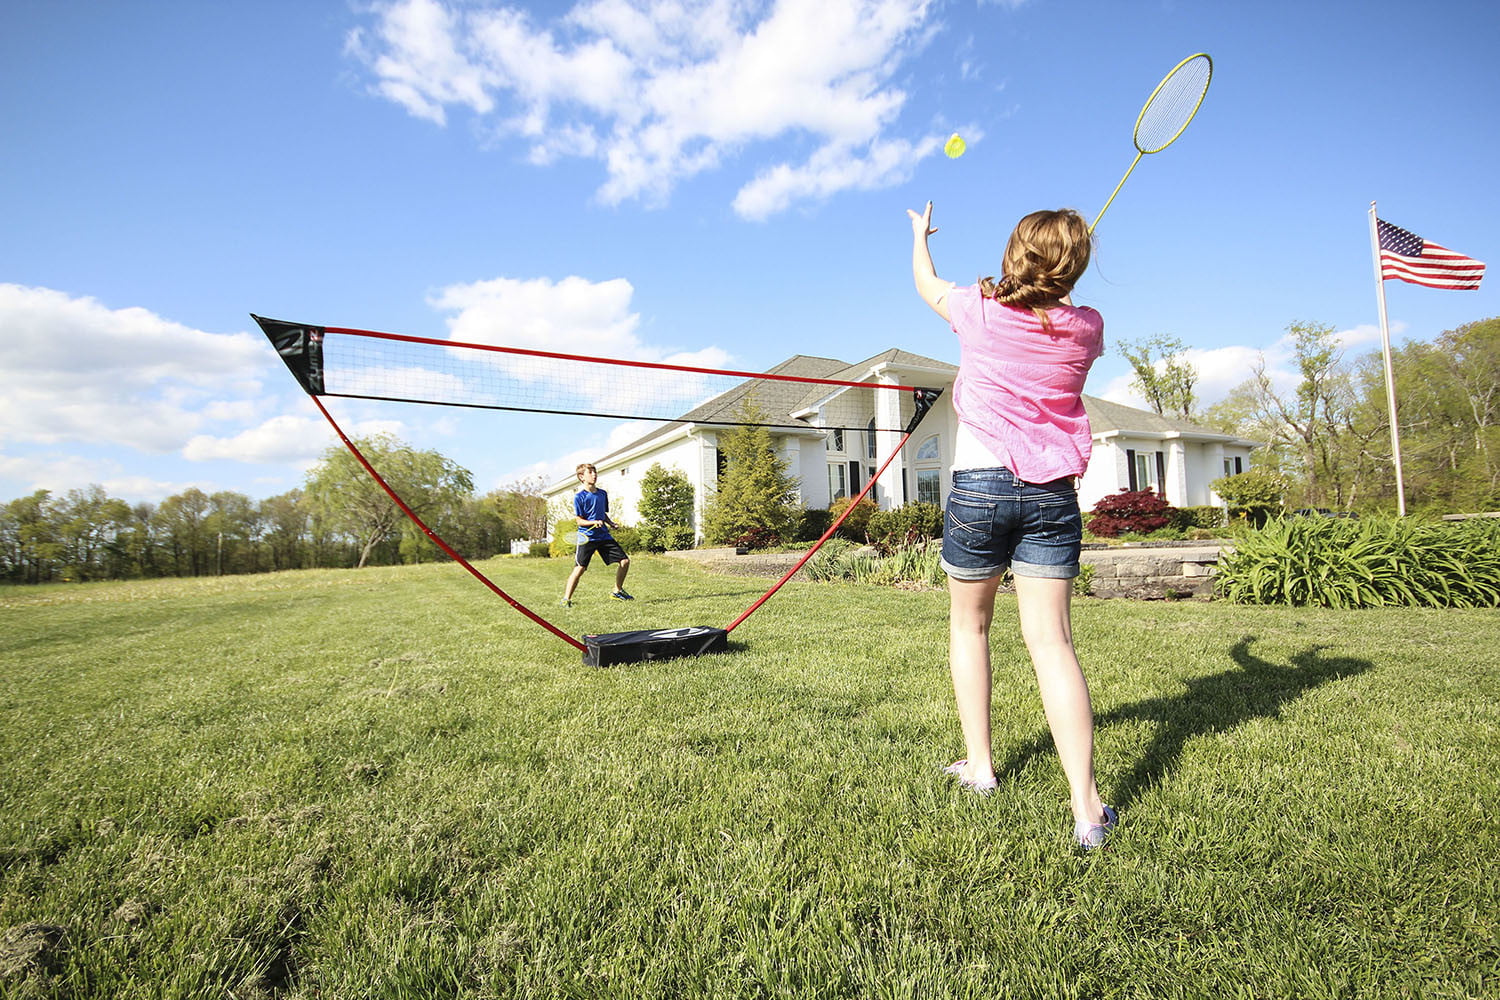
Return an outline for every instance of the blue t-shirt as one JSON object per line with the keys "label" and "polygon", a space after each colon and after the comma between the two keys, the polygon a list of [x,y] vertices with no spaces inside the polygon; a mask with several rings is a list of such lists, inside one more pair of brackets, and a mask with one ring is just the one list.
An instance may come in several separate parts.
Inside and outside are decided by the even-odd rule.
{"label": "blue t-shirt", "polygon": [[[598,488],[592,491],[582,489],[576,494],[574,503],[576,515],[587,520],[604,520],[608,512],[608,496],[605,490]],[[578,530],[579,542],[596,541],[613,538],[606,523],[591,527],[580,526]]]}

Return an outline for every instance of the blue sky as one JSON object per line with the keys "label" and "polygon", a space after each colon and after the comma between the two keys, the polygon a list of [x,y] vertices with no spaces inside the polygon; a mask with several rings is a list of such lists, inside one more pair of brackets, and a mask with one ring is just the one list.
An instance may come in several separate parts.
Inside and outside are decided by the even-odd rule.
{"label": "blue sky", "polygon": [[[1492,68],[1500,11],[1492,2],[1205,2],[898,0],[588,0],[575,4],[435,0],[116,3],[11,0],[0,8],[0,499],[97,483],[130,501],[157,500],[190,486],[267,497],[294,487],[334,438],[247,315],[441,337],[456,326],[494,330],[495,340],[637,358],[693,357],[758,371],[799,352],[856,361],[892,347],[956,361],[954,339],[911,290],[907,209],[934,200],[938,273],[963,283],[993,272],[1011,224],[1029,210],[1070,205],[1092,218],[1134,156],[1130,132],[1143,100],[1167,68],[1200,49],[1214,56],[1215,78],[1200,115],[1174,147],[1143,160],[1098,228],[1099,254],[1074,299],[1101,309],[1112,344],[1165,333],[1190,344],[1207,403],[1244,379],[1258,356],[1284,365],[1286,325],[1301,320],[1333,325],[1354,354],[1379,347],[1366,209],[1430,240],[1494,264],[1497,254],[1500,76]],[[634,429],[609,422],[333,401],[334,412],[351,432],[390,431],[470,467],[481,491],[602,455]],[[1500,314],[1500,278],[1471,293],[1386,283],[1394,339],[1429,340],[1458,324]],[[1130,402],[1127,365],[1114,349],[1095,366],[1089,392]],[[969,152],[951,161],[940,145],[958,130]]]}

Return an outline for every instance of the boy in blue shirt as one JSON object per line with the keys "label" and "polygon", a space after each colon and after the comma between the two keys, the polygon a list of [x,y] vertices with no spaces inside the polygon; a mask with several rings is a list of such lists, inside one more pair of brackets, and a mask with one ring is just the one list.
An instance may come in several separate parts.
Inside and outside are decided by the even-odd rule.
{"label": "boy in blue shirt", "polygon": [[571,606],[572,596],[579,580],[596,552],[602,557],[606,565],[616,564],[616,583],[610,599],[628,601],[634,598],[623,589],[629,566],[629,556],[611,534],[608,527],[616,526],[608,516],[608,492],[597,487],[598,472],[592,464],[584,463],[577,466],[576,473],[582,485],[574,499],[575,517],[578,527],[578,543],[576,553],[576,564],[567,581],[561,606]]}

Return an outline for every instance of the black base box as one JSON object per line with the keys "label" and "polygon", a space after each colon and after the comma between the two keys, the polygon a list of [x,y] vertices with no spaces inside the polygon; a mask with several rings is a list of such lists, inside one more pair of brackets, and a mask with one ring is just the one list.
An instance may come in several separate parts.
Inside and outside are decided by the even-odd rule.
{"label": "black base box", "polygon": [[583,664],[602,667],[615,664],[693,656],[727,651],[727,630],[716,628],[690,626],[653,630],[642,630],[581,636],[586,646],[583,656]]}

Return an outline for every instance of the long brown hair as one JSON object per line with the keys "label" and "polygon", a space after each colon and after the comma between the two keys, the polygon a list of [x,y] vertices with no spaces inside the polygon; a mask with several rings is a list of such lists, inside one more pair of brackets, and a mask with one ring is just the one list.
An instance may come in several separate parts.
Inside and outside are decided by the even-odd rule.
{"label": "long brown hair", "polygon": [[1092,248],[1092,237],[1083,218],[1072,209],[1034,211],[1020,220],[1009,239],[1002,262],[1002,276],[998,281],[992,277],[983,278],[980,284],[982,296],[1004,303],[1032,309],[1045,328],[1051,328],[1043,306],[1052,304],[1069,294],[1088,266]]}

